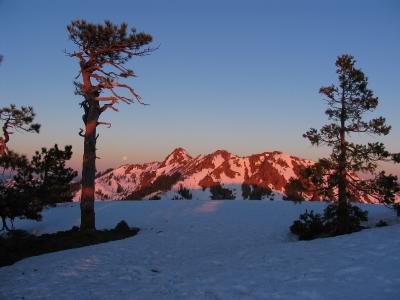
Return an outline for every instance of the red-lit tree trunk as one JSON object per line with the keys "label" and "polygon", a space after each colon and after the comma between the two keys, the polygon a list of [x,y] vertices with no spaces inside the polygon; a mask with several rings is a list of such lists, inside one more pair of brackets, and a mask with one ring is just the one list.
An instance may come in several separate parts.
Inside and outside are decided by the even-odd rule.
{"label": "red-lit tree trunk", "polygon": [[85,97],[85,102],[84,106],[85,112],[83,119],[85,124],[84,143],[84,149],[82,169],[82,179],[81,200],[80,204],[81,212],[81,224],[80,229],[86,231],[91,231],[96,229],[95,224],[95,212],[94,208],[95,192],[96,155],[96,130],[101,112],[100,103],[94,99],[99,95],[91,93],[92,87],[89,74],[83,73],[83,89]]}

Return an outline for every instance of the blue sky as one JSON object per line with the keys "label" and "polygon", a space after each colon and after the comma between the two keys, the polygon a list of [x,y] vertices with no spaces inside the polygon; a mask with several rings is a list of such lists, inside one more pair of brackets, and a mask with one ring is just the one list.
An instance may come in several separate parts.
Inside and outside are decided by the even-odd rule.
{"label": "blue sky", "polygon": [[[149,106],[120,104],[120,113],[108,112],[103,115],[103,120],[113,122],[110,129],[100,128],[98,169],[124,164],[122,158],[126,156],[129,162],[142,162],[161,159],[175,147],[182,146],[193,155],[225,149],[240,155],[279,150],[295,155],[315,159],[327,153],[327,149],[311,147],[301,136],[309,127],[319,127],[326,122],[324,102],[318,92],[321,86],[334,83],[336,79],[334,62],[337,56],[344,53],[353,54],[370,80],[370,86],[381,99],[377,114],[385,116],[393,128],[391,135],[382,139],[391,151],[400,151],[400,105],[398,88],[400,84],[400,1],[160,1],[36,1],[0,0],[0,53],[4,55],[4,61],[0,69],[0,98],[2,104],[33,105],[38,115],[37,120],[43,125],[40,135],[26,134],[15,135],[10,147],[28,154],[42,146],[72,144],[75,153],[71,165],[79,169],[82,152],[82,140],[77,133],[82,125],[79,98],[73,94],[72,82],[78,70],[77,62],[63,54],[64,49],[73,49],[73,44],[68,40],[66,26],[71,20],[81,18],[94,22],[109,19],[116,23],[125,22],[153,35],[155,43],[161,47],[150,56],[133,59],[129,64],[139,76],[130,82]],[[398,167],[387,167],[399,174]]]}

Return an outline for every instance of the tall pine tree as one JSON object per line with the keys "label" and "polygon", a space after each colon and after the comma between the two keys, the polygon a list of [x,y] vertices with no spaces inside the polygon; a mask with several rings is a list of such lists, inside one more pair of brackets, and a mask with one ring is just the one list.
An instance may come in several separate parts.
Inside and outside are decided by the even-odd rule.
{"label": "tall pine tree", "polygon": [[[364,134],[380,136],[389,134],[391,128],[383,117],[379,117],[366,120],[365,114],[374,111],[378,105],[378,99],[368,87],[368,79],[361,70],[355,67],[356,62],[353,56],[344,54],[338,57],[336,63],[338,78],[338,85],[332,85],[320,88],[320,92],[326,99],[328,108],[325,112],[331,122],[319,130],[312,128],[303,135],[314,145],[326,145],[332,149],[330,157],[320,160],[316,165],[311,167],[304,173],[309,179],[321,183],[312,185],[323,195],[328,195],[338,201],[338,207],[334,210],[337,215],[337,228],[334,228],[335,234],[347,233],[352,231],[351,218],[351,201],[359,200],[360,197],[370,197],[382,202],[393,202],[395,195],[400,189],[396,176],[388,175],[384,172],[376,173],[379,161],[399,161],[399,154],[393,154],[387,151],[383,143],[375,141],[364,144],[352,142],[351,137],[358,134]],[[374,179],[363,179],[356,174],[369,173]]]}
{"label": "tall pine tree", "polygon": [[143,32],[138,33],[134,27],[129,30],[127,24],[114,25],[110,21],[106,21],[102,24],[94,24],[78,19],[67,26],[70,40],[74,43],[77,49],[67,55],[78,59],[80,68],[79,75],[83,80],[75,83],[77,93],[85,98],[80,104],[84,111],[83,117],[84,129],[81,129],[80,135],[84,138],[84,150],[82,170],[81,207],[81,230],[95,230],[95,214],[94,209],[96,146],[98,136],[96,132],[97,126],[101,124],[111,126],[111,124],[99,121],[100,115],[108,109],[118,111],[116,105],[121,102],[129,104],[135,101],[142,103],[140,97],[130,85],[120,82],[120,80],[136,76],[134,72],[124,66],[133,56],[141,56],[151,53],[154,48],[142,48],[152,42],[152,36]]}

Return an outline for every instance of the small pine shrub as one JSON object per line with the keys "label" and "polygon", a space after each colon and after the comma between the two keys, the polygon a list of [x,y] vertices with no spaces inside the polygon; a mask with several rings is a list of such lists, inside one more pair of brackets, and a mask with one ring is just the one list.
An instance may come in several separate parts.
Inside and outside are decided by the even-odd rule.
{"label": "small pine shrub", "polygon": [[181,185],[180,186],[180,187],[178,191],[179,195],[184,199],[190,200],[191,198],[192,200],[192,195],[189,189],[186,188]]}
{"label": "small pine shrub", "polygon": [[268,197],[272,195],[272,190],[269,188],[256,185],[252,185],[252,191],[249,198],[251,200],[261,200],[264,196]]}
{"label": "small pine shrub", "polygon": [[388,226],[388,223],[384,220],[379,220],[376,224],[375,226],[378,227],[383,227]]}
{"label": "small pine shrub", "polygon": [[215,185],[210,187],[211,199],[214,200],[231,200],[235,199],[235,197],[230,189],[222,187],[220,184]]}
{"label": "small pine shrub", "polygon": [[243,183],[242,186],[242,195],[243,199],[256,200],[262,200],[264,196],[265,197],[271,197],[273,194],[271,189],[267,187],[260,186],[255,184],[251,184]]}
{"label": "small pine shrub", "polygon": [[118,232],[126,232],[130,230],[130,228],[126,221],[123,220],[121,221],[116,225],[115,230]]}
{"label": "small pine shrub", "polygon": [[242,195],[243,199],[248,199],[250,196],[251,192],[251,188],[249,184],[245,183],[243,183],[242,186]]}
{"label": "small pine shrub", "polygon": [[346,234],[362,230],[361,222],[368,220],[368,212],[360,209],[359,207],[348,204],[346,206],[342,206],[337,204],[331,204],[326,207],[324,211],[325,231],[331,236]]}
{"label": "small pine shrub", "polygon": [[289,230],[294,234],[297,235],[300,240],[309,240],[320,237],[326,237],[346,234],[362,230],[361,222],[368,220],[368,212],[362,210],[358,207],[349,204],[345,206],[341,206],[337,204],[331,204],[326,207],[322,216],[320,214],[316,214],[312,211],[308,212],[307,209],[305,213],[300,215],[299,219],[294,221]]}
{"label": "small pine shrub", "polygon": [[320,214],[316,214],[311,210],[309,213],[306,209],[306,212],[300,215],[299,220],[294,221],[290,229],[293,234],[298,235],[299,240],[310,240],[315,238],[319,236],[324,233],[324,227],[323,218]]}
{"label": "small pine shrub", "polygon": [[298,179],[290,178],[289,182],[285,185],[285,193],[287,193],[283,196],[283,200],[292,201],[296,203],[297,203],[301,202],[305,200],[304,195],[304,188],[301,181]]}

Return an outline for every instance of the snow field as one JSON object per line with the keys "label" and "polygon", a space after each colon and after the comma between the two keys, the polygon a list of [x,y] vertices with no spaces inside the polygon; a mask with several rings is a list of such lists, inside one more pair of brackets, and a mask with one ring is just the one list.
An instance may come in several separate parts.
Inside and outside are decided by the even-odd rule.
{"label": "snow field", "polygon": [[[97,228],[110,228],[123,218],[130,225],[142,228],[137,236],[123,240],[24,259],[11,266],[0,268],[0,299],[103,299],[334,299],[398,299],[400,292],[400,226],[393,212],[384,206],[374,205],[360,205],[370,211],[370,225],[381,219],[387,219],[393,226],[369,229],[350,235],[304,242],[297,241],[287,228],[306,208],[321,212],[327,203],[308,202],[298,205],[284,201],[112,201],[96,202]],[[43,222],[17,221],[16,226],[32,232],[42,233],[68,229],[79,224],[79,203],[64,205],[45,211]]]}

